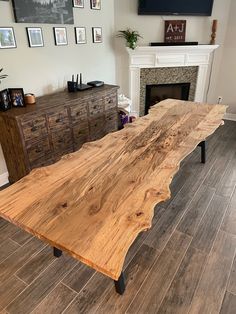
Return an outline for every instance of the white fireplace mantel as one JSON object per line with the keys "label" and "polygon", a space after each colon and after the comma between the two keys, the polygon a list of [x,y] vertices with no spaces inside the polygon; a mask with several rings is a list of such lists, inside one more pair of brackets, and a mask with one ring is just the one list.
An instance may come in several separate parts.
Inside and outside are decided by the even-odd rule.
{"label": "white fireplace mantel", "polygon": [[140,96],[140,69],[143,68],[178,67],[189,66],[198,66],[198,76],[195,97],[195,101],[200,102],[204,101],[208,69],[211,59],[210,57],[212,52],[220,46],[217,45],[199,45],[195,46],[148,46],[138,47],[134,50],[127,48],[129,55],[129,89],[131,101],[132,103],[131,114],[139,116]]}

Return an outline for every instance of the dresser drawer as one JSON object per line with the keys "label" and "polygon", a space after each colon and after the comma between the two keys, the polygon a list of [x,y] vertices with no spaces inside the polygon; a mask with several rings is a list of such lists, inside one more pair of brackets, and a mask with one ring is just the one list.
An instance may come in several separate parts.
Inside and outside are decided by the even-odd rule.
{"label": "dresser drawer", "polygon": [[106,119],[105,127],[106,133],[108,133],[113,132],[118,130],[118,114],[116,109],[110,109],[110,110],[105,112],[105,121]]}
{"label": "dresser drawer", "polygon": [[61,110],[51,114],[48,114],[48,117],[49,127],[51,130],[60,129],[64,129],[68,127],[69,125],[69,119],[67,109],[62,109],[64,110]]}
{"label": "dresser drawer", "polygon": [[79,123],[77,122],[81,120],[86,120],[87,118],[87,105],[86,103],[82,103],[80,104],[75,106],[71,106],[70,108],[71,114],[71,120],[73,124]]}
{"label": "dresser drawer", "polygon": [[50,144],[48,138],[43,139],[43,140],[38,142],[27,148],[27,153],[31,169],[34,168],[35,163],[40,164],[44,163],[48,160],[51,160],[52,158],[52,154]]}
{"label": "dresser drawer", "polygon": [[103,116],[99,117],[93,119],[90,119],[89,123],[90,133],[90,140],[94,140],[102,138],[106,133],[105,126],[105,120]]}
{"label": "dresser drawer", "polygon": [[105,99],[105,110],[108,110],[116,107],[117,105],[117,97],[116,93],[112,93],[112,94],[106,96]]}
{"label": "dresser drawer", "polygon": [[92,99],[89,101],[88,102],[89,116],[92,117],[103,113],[104,111],[104,103],[103,99]]}
{"label": "dresser drawer", "polygon": [[43,116],[39,116],[31,120],[22,120],[21,123],[23,135],[26,142],[31,141],[39,140],[43,137],[47,135],[47,131],[46,120],[45,116],[41,115]]}
{"label": "dresser drawer", "polygon": [[59,154],[61,156],[68,153],[73,151],[73,145],[71,131],[70,129],[67,130],[59,132],[52,132],[51,136],[52,138],[52,142],[54,154],[57,155]]}
{"label": "dresser drawer", "polygon": [[89,129],[88,124],[84,123],[86,124],[75,126],[77,127],[73,127],[74,146],[74,149],[77,150],[86,142],[89,141]]}

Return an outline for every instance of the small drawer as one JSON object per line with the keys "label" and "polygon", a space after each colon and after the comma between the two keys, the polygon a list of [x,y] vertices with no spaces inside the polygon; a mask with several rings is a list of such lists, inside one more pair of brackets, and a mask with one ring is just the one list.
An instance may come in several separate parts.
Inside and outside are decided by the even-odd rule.
{"label": "small drawer", "polygon": [[48,115],[49,126],[51,130],[60,129],[62,129],[69,126],[69,121],[67,109],[62,109],[64,110],[58,111],[56,112]]}
{"label": "small drawer", "polygon": [[92,117],[100,114],[104,112],[104,104],[102,99],[98,100],[97,99],[93,99],[88,102],[89,113],[90,117]]}
{"label": "small drawer", "polygon": [[54,132],[51,134],[52,138],[52,142],[54,153],[57,154],[61,153],[61,155],[63,155],[69,151],[69,152],[73,151],[73,145],[72,141],[71,132],[70,130],[65,130],[67,131],[59,132]]}
{"label": "small drawer", "polygon": [[85,103],[80,104],[75,106],[71,106],[70,108],[71,112],[71,119],[73,124],[75,124],[79,121],[81,120],[85,120],[87,116],[87,104]]}
{"label": "small drawer", "polygon": [[27,152],[31,168],[34,167],[35,163],[39,164],[38,163],[38,162],[40,159],[42,163],[52,158],[52,155],[49,140],[47,139],[43,139],[45,140],[40,141],[33,145],[27,148]]}
{"label": "small drawer", "polygon": [[113,94],[111,94],[105,97],[105,110],[107,110],[117,107],[117,94],[115,93]]}
{"label": "small drawer", "polygon": [[26,142],[29,141],[40,140],[42,137],[47,136],[47,131],[46,120],[45,116],[40,116],[32,120],[21,121],[23,135]]}

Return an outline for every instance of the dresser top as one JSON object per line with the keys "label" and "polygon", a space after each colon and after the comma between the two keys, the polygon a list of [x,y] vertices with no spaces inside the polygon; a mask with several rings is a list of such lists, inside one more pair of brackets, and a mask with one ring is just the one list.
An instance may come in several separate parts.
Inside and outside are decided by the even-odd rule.
{"label": "dresser top", "polygon": [[4,112],[0,112],[0,116],[5,117],[13,117],[11,118],[19,117],[26,114],[41,112],[45,110],[54,109],[55,111],[55,107],[60,106],[67,105],[67,104],[76,100],[84,101],[89,98],[93,98],[93,96],[97,98],[101,93],[101,97],[105,96],[106,94],[117,90],[119,87],[115,85],[110,85],[106,84],[101,87],[96,87],[83,91],[72,93],[67,92],[69,91],[64,91],[56,92],[52,94],[42,96],[36,98],[36,104],[32,105],[28,105],[24,107],[13,108],[9,110]]}

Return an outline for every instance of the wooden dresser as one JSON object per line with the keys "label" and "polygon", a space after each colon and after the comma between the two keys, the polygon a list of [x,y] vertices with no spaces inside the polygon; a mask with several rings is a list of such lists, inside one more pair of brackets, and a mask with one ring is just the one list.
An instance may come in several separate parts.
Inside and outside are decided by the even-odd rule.
{"label": "wooden dresser", "polygon": [[103,87],[95,88],[82,92],[73,93],[63,92],[58,92],[50,95],[39,97],[35,105],[30,105],[24,108],[15,108],[5,112],[0,112],[0,139],[8,170],[10,183],[15,182],[27,174],[34,168],[51,164],[59,160],[63,155],[77,150],[81,147],[83,143],[101,138],[106,134],[118,130],[117,97],[117,86],[105,85]]}

